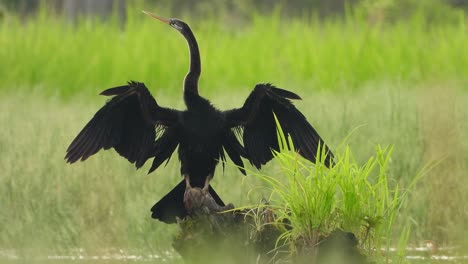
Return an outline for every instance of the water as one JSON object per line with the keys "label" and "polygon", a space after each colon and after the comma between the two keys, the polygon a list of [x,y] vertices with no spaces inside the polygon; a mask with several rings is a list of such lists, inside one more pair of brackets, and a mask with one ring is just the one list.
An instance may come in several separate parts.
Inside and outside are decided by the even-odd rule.
{"label": "water", "polygon": [[[178,263],[183,261],[175,251],[171,250],[164,251],[158,254],[139,254],[131,253],[122,249],[111,249],[107,250],[101,254],[88,254],[82,249],[76,249],[67,254],[50,254],[42,256],[36,256],[32,259],[20,256],[15,250],[0,250],[0,263],[31,263],[29,262],[52,263],[56,264],[61,263],[120,263],[124,262],[141,263],[149,262],[158,263]],[[413,247],[407,248],[407,255],[405,258],[412,263],[464,263],[468,262],[468,255],[454,255],[459,248],[455,247],[447,247],[435,248],[428,246],[423,247]],[[390,255],[397,252],[397,248],[391,248],[383,251]]]}
{"label": "water", "polygon": [[145,262],[162,263],[176,263],[181,261],[180,256],[175,252],[171,250],[164,251],[158,254],[137,254],[128,252],[122,249],[111,249],[104,251],[100,254],[88,254],[82,249],[71,250],[70,254],[57,254],[37,255],[33,257],[25,257],[21,256],[14,250],[0,250],[0,263],[8,262],[9,263],[29,262],[30,261],[44,263],[99,263],[103,262],[108,263],[119,263],[126,262],[141,263]]}
{"label": "water", "polygon": [[[405,258],[411,263],[450,263],[463,263],[468,260],[468,256],[464,255],[456,255],[456,253],[459,249],[459,247],[437,247],[430,242],[424,244],[424,246],[418,247],[410,247],[406,248],[406,254]],[[398,252],[396,248],[390,248],[387,250],[381,250],[386,251],[390,254]]]}

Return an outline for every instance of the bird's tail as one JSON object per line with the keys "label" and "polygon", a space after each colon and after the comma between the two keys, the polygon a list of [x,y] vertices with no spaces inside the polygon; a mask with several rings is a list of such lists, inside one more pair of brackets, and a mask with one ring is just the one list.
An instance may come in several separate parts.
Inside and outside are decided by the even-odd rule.
{"label": "bird's tail", "polygon": [[[161,199],[151,208],[152,214],[152,218],[157,219],[168,224],[172,223],[176,223],[176,217],[183,219],[188,215],[188,213],[184,205],[184,195],[186,187],[185,179],[180,182],[180,183]],[[209,188],[209,192],[218,205],[225,206],[224,202],[221,199],[211,186]],[[198,185],[193,187],[199,187]]]}

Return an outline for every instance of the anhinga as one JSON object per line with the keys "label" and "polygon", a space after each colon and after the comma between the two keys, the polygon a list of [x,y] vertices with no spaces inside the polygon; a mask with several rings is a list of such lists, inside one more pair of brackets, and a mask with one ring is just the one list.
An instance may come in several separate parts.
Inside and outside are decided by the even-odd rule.
{"label": "anhinga", "polygon": [[[290,134],[297,153],[315,163],[318,146],[326,147],[323,141],[301,112],[291,103],[289,99],[301,99],[295,93],[275,87],[269,84],[257,84],[241,108],[224,111],[218,110],[206,99],[198,94],[198,81],[201,71],[200,53],[193,33],[187,24],[177,19],[167,19],[145,12],[148,15],[173,27],[184,36],[188,43],[190,54],[190,66],[184,82],[184,99],[187,109],[180,111],[159,106],[144,84],[137,82],[130,82],[126,85],[105,90],[100,95],[113,96],[94,116],[68,147],[65,159],[70,163],[86,159],[100,150],[113,148],[122,156],[139,168],[150,158],[154,158],[149,173],[158,168],[164,161],[168,161],[177,147],[181,166],[181,173],[184,178],[176,187],[152,207],[152,217],[168,223],[175,222],[176,217],[183,218],[188,214],[184,204],[184,193],[187,188],[198,187],[209,192],[219,205],[225,205],[209,184],[219,160],[225,161],[225,152],[244,175],[244,165],[241,157],[246,159],[258,169],[273,158],[272,150],[278,150],[276,116],[285,134]],[[325,162],[328,167],[332,162],[333,155],[327,148]],[[243,145],[239,142],[241,137]]]}

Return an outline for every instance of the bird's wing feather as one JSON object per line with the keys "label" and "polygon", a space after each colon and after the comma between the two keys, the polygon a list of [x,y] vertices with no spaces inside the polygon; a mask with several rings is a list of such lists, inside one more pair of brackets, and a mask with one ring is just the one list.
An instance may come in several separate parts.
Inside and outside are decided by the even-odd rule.
{"label": "bird's wing feather", "polygon": [[[152,157],[155,152],[156,127],[163,128],[173,126],[177,121],[178,115],[178,111],[161,107],[157,103],[143,83],[129,82],[128,85],[107,89],[100,94],[112,97],[94,116],[71,143],[67,150],[65,158],[69,163],[73,163],[79,160],[85,160],[102,149],[114,148],[118,153],[132,163],[138,168],[142,166],[148,158]],[[165,152],[165,156],[169,155]]]}
{"label": "bird's wing feather", "polygon": [[172,127],[167,129],[166,129],[154,144],[153,151],[150,155],[155,157],[153,161],[152,165],[148,173],[150,173],[157,169],[164,161],[169,161],[172,154],[178,145],[179,143],[177,135],[177,130]]}
{"label": "bird's wing feather", "polygon": [[239,127],[243,129],[243,133],[242,137],[247,157],[251,163],[258,168],[265,164],[273,158],[272,150],[279,150],[277,135],[277,127],[274,116],[276,116],[285,135],[290,135],[296,151],[301,155],[311,161],[315,163],[318,146],[324,147],[327,154],[325,163],[328,167],[333,160],[333,155],[316,131],[310,124],[302,113],[293,105],[289,99],[300,99],[300,97],[292,92],[275,87],[269,84],[258,84],[249,96],[241,108],[230,110],[225,112],[228,121],[231,127]]}
{"label": "bird's wing feather", "polygon": [[244,147],[240,144],[233,131],[230,130],[224,135],[223,144],[224,149],[230,158],[243,174],[246,175],[243,162],[241,158],[242,157],[247,157]]}

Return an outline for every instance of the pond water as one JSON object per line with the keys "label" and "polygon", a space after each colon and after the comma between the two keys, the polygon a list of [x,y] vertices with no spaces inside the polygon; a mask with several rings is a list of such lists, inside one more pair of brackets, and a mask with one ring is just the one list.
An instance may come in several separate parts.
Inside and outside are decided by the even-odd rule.
{"label": "pond water", "polygon": [[0,250],[0,263],[52,263],[56,264],[63,263],[121,263],[125,262],[140,263],[148,262],[157,263],[178,263],[183,261],[175,251],[165,251],[158,254],[135,254],[129,253],[121,249],[111,249],[101,253],[102,254],[88,254],[82,249],[71,250],[70,254],[49,254],[43,255],[37,254],[34,256],[22,256],[13,250]]}
{"label": "pond water", "polygon": [[[0,250],[0,263],[52,263],[56,264],[63,263],[119,263],[127,262],[138,263],[145,263],[149,262],[158,263],[184,263],[179,255],[174,251],[170,250],[162,252],[158,254],[133,254],[121,249],[115,249],[107,250],[106,253],[98,254],[86,254],[83,249],[77,249],[67,254],[50,254],[41,256],[27,257],[20,256],[15,250]],[[468,263],[468,255],[454,255],[458,248],[454,247],[437,248],[435,252],[433,248],[427,247],[413,247],[407,249],[407,253],[406,260],[412,263]],[[388,250],[383,251],[390,255],[397,253],[395,247]]]}

